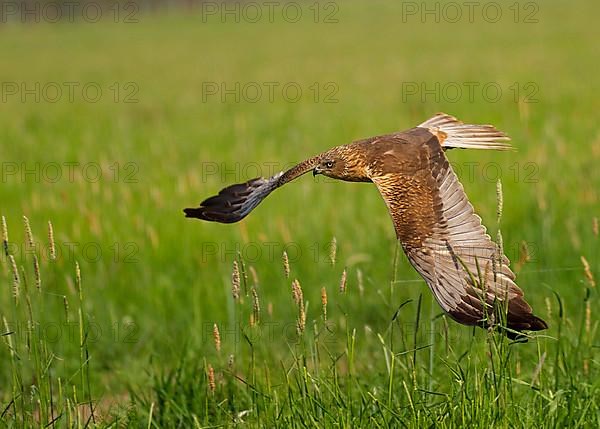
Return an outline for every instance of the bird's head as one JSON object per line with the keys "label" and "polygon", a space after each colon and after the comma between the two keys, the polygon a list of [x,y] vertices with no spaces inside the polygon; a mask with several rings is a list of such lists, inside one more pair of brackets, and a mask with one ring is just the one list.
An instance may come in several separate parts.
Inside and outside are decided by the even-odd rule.
{"label": "bird's head", "polygon": [[353,149],[352,145],[344,145],[335,147],[320,155],[318,162],[313,169],[313,177],[319,174],[339,180],[352,181],[369,181],[365,178],[364,165],[360,158],[360,152]]}

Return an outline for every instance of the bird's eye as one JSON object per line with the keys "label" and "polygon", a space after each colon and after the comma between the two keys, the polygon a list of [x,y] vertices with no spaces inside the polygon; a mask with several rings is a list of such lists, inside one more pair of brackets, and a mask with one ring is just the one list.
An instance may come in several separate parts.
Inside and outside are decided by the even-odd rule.
{"label": "bird's eye", "polygon": [[334,164],[334,162],[332,161],[325,161],[324,164],[325,167],[328,168],[332,168]]}

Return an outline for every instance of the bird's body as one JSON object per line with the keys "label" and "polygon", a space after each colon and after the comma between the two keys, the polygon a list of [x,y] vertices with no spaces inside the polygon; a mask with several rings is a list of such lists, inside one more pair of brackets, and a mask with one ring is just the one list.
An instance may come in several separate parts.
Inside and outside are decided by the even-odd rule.
{"label": "bird's body", "polygon": [[511,337],[524,330],[539,330],[548,328],[545,322],[534,315],[514,281],[515,277],[509,266],[508,260],[486,232],[480,218],[476,215],[446,157],[445,150],[452,147],[490,149],[508,149],[507,136],[489,125],[467,125],[448,115],[438,114],[417,127],[402,132],[374,137],[335,147],[269,179],[260,178],[225,188],[217,195],[202,202],[199,208],[185,209],[186,216],[225,223],[238,222],[253,209],[273,190],[309,171],[349,182],[374,182],[385,201],[393,221],[397,237],[411,263],[428,284],[438,302],[449,315],[460,323],[485,327],[502,325],[507,328],[506,333]]}

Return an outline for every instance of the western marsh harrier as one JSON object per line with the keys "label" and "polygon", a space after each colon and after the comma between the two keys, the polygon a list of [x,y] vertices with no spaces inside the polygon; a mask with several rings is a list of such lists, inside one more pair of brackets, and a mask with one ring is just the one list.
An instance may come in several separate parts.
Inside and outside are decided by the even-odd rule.
{"label": "western marsh harrier", "polygon": [[445,154],[445,150],[453,148],[506,150],[510,148],[508,136],[489,125],[475,125],[465,124],[446,114],[438,114],[416,127],[402,132],[369,138],[333,148],[269,178],[259,178],[224,188],[219,194],[203,201],[198,208],[184,209],[186,216],[214,222],[229,223],[240,221],[274,190],[310,171],[336,179],[354,182],[374,182],[389,208],[397,236],[410,262],[427,283],[441,307],[456,321],[466,325],[505,327],[504,332],[511,338],[517,337],[519,332],[529,330],[534,331],[547,329],[546,323],[534,315],[531,308],[524,299],[522,290],[515,284],[515,276],[509,267],[509,261],[490,238],[468,199]]}

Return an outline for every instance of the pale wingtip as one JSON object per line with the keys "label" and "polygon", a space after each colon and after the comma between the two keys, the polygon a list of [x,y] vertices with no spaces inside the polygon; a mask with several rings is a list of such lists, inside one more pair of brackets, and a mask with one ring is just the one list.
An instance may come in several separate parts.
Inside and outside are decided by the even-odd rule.
{"label": "pale wingtip", "polygon": [[480,125],[470,124],[466,124],[453,116],[443,112],[438,112],[432,117],[417,126],[425,128],[438,137],[441,145],[446,148],[480,149],[497,150],[505,151],[514,149],[512,145],[508,143],[511,139],[507,134],[499,130],[494,126],[490,124]]}

